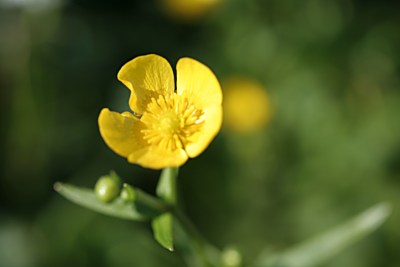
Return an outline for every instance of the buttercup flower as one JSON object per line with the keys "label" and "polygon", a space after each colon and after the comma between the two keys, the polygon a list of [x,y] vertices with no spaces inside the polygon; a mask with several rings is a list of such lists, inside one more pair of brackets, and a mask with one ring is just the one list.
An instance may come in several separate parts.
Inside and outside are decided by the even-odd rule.
{"label": "buttercup flower", "polygon": [[149,168],[156,169],[181,166],[190,158],[196,157],[204,151],[219,131],[222,123],[222,93],[218,80],[209,68],[196,60],[189,58],[181,58],[177,64],[177,70],[176,91],[173,71],[168,62],[163,58],[157,55],[152,54],[137,57],[124,65],[118,73],[118,78],[131,92],[129,103],[132,112],[117,113],[105,108],[101,111],[98,120],[100,132],[106,144],[116,153],[126,158],[130,162]]}
{"label": "buttercup flower", "polygon": [[224,97],[224,125],[230,130],[240,133],[250,133],[258,131],[270,121],[271,117],[271,107],[269,97],[264,87],[256,81],[245,77],[237,76],[232,76],[223,83]]}

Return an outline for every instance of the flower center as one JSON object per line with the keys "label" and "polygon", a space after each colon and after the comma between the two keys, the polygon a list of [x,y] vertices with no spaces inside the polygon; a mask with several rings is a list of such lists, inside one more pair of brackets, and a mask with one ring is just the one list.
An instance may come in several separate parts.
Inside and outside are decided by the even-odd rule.
{"label": "flower center", "polygon": [[158,99],[152,98],[150,103],[148,105],[146,111],[141,118],[141,120],[147,127],[142,131],[145,140],[149,141],[149,144],[158,146],[161,148],[171,150],[175,150],[179,148],[184,148],[189,141],[191,136],[200,131],[204,123],[204,111],[197,109],[185,97],[175,94],[164,96],[160,95]]}
{"label": "flower center", "polygon": [[160,117],[158,128],[160,132],[164,133],[164,135],[173,135],[178,130],[180,126],[180,122],[179,118],[176,113],[171,110],[168,110],[161,116]]}

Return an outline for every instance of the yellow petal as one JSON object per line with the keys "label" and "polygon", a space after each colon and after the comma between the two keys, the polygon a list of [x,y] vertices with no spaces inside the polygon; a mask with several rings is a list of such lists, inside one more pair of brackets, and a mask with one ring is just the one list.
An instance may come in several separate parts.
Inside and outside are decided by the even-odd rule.
{"label": "yellow petal", "polygon": [[131,90],[131,94],[129,104],[132,110],[140,114],[144,112],[148,103],[150,103],[152,97],[153,98],[157,99],[159,95],[163,95],[172,94],[174,91],[174,77],[172,69],[167,60],[160,56],[151,53],[150,55],[140,56],[130,61],[123,66],[118,73],[118,79],[123,83]]}
{"label": "yellow petal", "polygon": [[173,151],[161,149],[162,146],[151,145],[145,140],[143,138],[142,130],[144,130],[145,125],[131,114],[127,112],[121,114],[117,112],[113,112],[106,108],[104,108],[100,113],[98,120],[101,135],[106,143],[113,151],[122,156],[127,158],[129,162],[141,165],[141,166],[154,169],[159,169],[169,167],[177,167],[182,165],[187,161],[188,157],[186,153],[183,149],[177,149]]}
{"label": "yellow petal", "polygon": [[195,105],[199,109],[203,109],[215,105],[221,105],[222,101],[222,91],[219,83],[213,72],[205,65],[191,58],[181,58],[177,64],[177,94],[182,95]]}
{"label": "yellow petal", "polygon": [[129,154],[128,161],[132,163],[138,164],[144,167],[154,169],[160,169],[170,167],[178,167],[184,164],[188,160],[188,156],[183,149],[177,149],[173,151],[163,149],[158,146],[151,146],[144,151],[140,151],[136,153]]}
{"label": "yellow petal", "polygon": [[192,158],[197,156],[203,152],[208,146],[220,130],[222,122],[222,108],[220,105],[212,106],[203,110],[204,112],[204,123],[200,131],[189,138],[188,139],[185,145],[185,149],[188,155]]}
{"label": "yellow petal", "polygon": [[141,131],[144,125],[136,118],[131,114],[127,112],[122,114],[115,112],[111,111],[107,108],[104,108],[100,113],[98,120],[99,127],[100,133],[102,137],[105,142],[113,151],[121,156],[126,157],[133,153],[137,154],[148,146],[147,142],[143,139]]}

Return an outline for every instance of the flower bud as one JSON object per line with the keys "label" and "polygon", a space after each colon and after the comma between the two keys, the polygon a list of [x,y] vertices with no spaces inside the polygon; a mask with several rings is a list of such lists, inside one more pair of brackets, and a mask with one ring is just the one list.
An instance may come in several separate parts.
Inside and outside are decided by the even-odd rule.
{"label": "flower bud", "polygon": [[112,201],[116,198],[117,198],[120,192],[120,187],[121,183],[120,179],[115,172],[111,171],[109,175],[104,176],[100,177],[96,183],[95,188],[95,194],[98,200],[99,200],[104,203],[108,203]]}
{"label": "flower bud", "polygon": [[124,183],[122,189],[120,193],[120,198],[124,200],[126,202],[130,202],[134,200],[136,196],[135,189],[128,184]]}

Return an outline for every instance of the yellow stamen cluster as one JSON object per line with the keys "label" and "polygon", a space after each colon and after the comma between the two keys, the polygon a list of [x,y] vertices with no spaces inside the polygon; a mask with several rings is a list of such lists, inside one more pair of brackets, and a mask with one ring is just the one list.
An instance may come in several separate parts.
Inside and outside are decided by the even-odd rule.
{"label": "yellow stamen cluster", "polygon": [[149,144],[159,146],[166,149],[173,150],[180,148],[184,148],[189,137],[200,130],[204,122],[204,113],[202,110],[198,109],[183,96],[174,93],[171,95],[160,95],[158,99],[152,98],[145,111],[140,120],[148,127],[142,131],[144,138]]}

